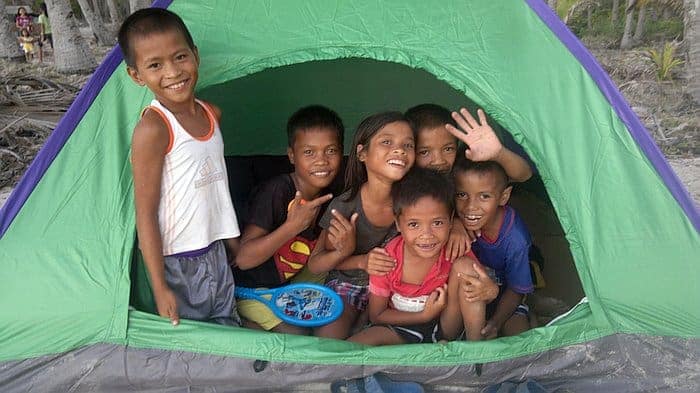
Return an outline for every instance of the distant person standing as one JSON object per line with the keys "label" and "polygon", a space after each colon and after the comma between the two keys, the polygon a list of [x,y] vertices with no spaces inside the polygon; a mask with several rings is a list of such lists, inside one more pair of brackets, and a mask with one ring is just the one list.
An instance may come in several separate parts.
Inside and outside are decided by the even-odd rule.
{"label": "distant person standing", "polygon": [[27,12],[25,7],[19,7],[17,13],[15,17],[15,24],[19,37],[23,29],[27,29],[31,34],[32,22],[32,18]]}
{"label": "distant person standing", "polygon": [[35,39],[30,35],[29,30],[25,28],[21,30],[21,34],[18,38],[21,48],[25,55],[25,59],[27,63],[30,63],[33,58],[34,49],[34,45]]}
{"label": "distant person standing", "polygon": [[48,15],[47,8],[46,4],[42,2],[40,5],[40,13],[38,17],[38,25],[40,33],[40,38],[38,42],[39,52],[39,62],[43,62],[43,44],[47,39],[53,51],[53,43],[52,36],[51,27]]}

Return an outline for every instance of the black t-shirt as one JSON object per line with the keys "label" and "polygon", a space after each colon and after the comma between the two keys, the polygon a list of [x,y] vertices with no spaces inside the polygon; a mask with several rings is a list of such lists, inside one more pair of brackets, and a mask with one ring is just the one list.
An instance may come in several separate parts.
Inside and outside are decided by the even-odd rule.
{"label": "black t-shirt", "polygon": [[[281,286],[300,271],[307,263],[310,254],[321,231],[318,221],[323,213],[323,206],[315,223],[312,227],[306,229],[280,247],[271,258],[257,267],[247,270],[242,270],[236,267],[233,270],[236,285],[257,288],[263,287],[270,288]],[[290,174],[283,174],[275,177],[255,188],[251,194],[248,224],[255,225],[271,233],[281,226],[287,219],[287,209],[290,201],[294,200],[296,189]]]}

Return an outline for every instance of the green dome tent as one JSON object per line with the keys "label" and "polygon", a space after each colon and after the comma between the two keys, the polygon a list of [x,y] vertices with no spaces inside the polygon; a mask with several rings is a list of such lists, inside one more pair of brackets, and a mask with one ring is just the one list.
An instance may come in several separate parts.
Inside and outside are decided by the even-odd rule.
{"label": "green dome tent", "polygon": [[[564,233],[585,300],[552,323],[517,336],[478,343],[454,342],[444,345],[412,345],[366,348],[341,341],[273,334],[185,320],[175,329],[168,321],[130,306],[130,299],[140,296],[138,285],[132,286],[135,232],[133,189],[129,160],[131,133],[141,110],[153,97],[128,79],[118,48],[111,52],[68,111],[0,213],[0,385],[3,391],[175,391],[182,386],[219,391],[288,391],[327,387],[329,381],[381,372],[435,386],[458,386],[476,391],[495,382],[533,378],[551,389],[566,387],[576,391],[694,391],[700,383],[700,277],[698,266],[700,214],[647,133],[602,69],[542,1],[414,1],[292,1],[157,0],[155,6],[170,8],[184,18],[200,50],[201,62],[198,94],[222,107],[226,154],[234,158],[283,154],[286,142],[282,132],[286,117],[300,106],[319,102],[339,111],[350,131],[364,115],[387,109],[403,109],[421,102],[435,102],[453,108],[468,103],[484,108],[522,147],[536,165],[544,188],[537,194],[550,199]],[[229,177],[236,179],[252,170],[231,165]],[[484,363],[481,377],[474,372],[477,363]]]}

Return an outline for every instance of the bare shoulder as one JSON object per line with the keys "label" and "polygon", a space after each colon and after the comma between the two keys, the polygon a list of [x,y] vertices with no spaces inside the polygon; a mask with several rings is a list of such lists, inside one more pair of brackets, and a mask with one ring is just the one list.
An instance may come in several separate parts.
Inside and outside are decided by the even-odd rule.
{"label": "bare shoulder", "polygon": [[141,118],[135,127],[132,139],[132,149],[135,151],[144,150],[150,152],[160,152],[165,153],[170,143],[170,133],[168,125],[162,117],[154,110],[147,110]]}
{"label": "bare shoulder", "polygon": [[201,100],[203,101],[201,102],[205,102],[207,106],[211,109],[218,123],[219,121],[220,123],[222,112],[221,114],[221,109],[217,106],[210,102]]}

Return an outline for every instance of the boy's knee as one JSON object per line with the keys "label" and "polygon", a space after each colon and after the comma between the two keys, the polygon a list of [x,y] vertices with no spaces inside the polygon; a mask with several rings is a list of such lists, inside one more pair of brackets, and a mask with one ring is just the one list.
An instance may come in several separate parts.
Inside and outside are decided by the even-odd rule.
{"label": "boy's knee", "polygon": [[456,274],[467,275],[472,275],[476,273],[476,272],[473,266],[476,261],[470,258],[466,257],[462,257],[453,262],[451,270],[451,274],[458,275]]}

